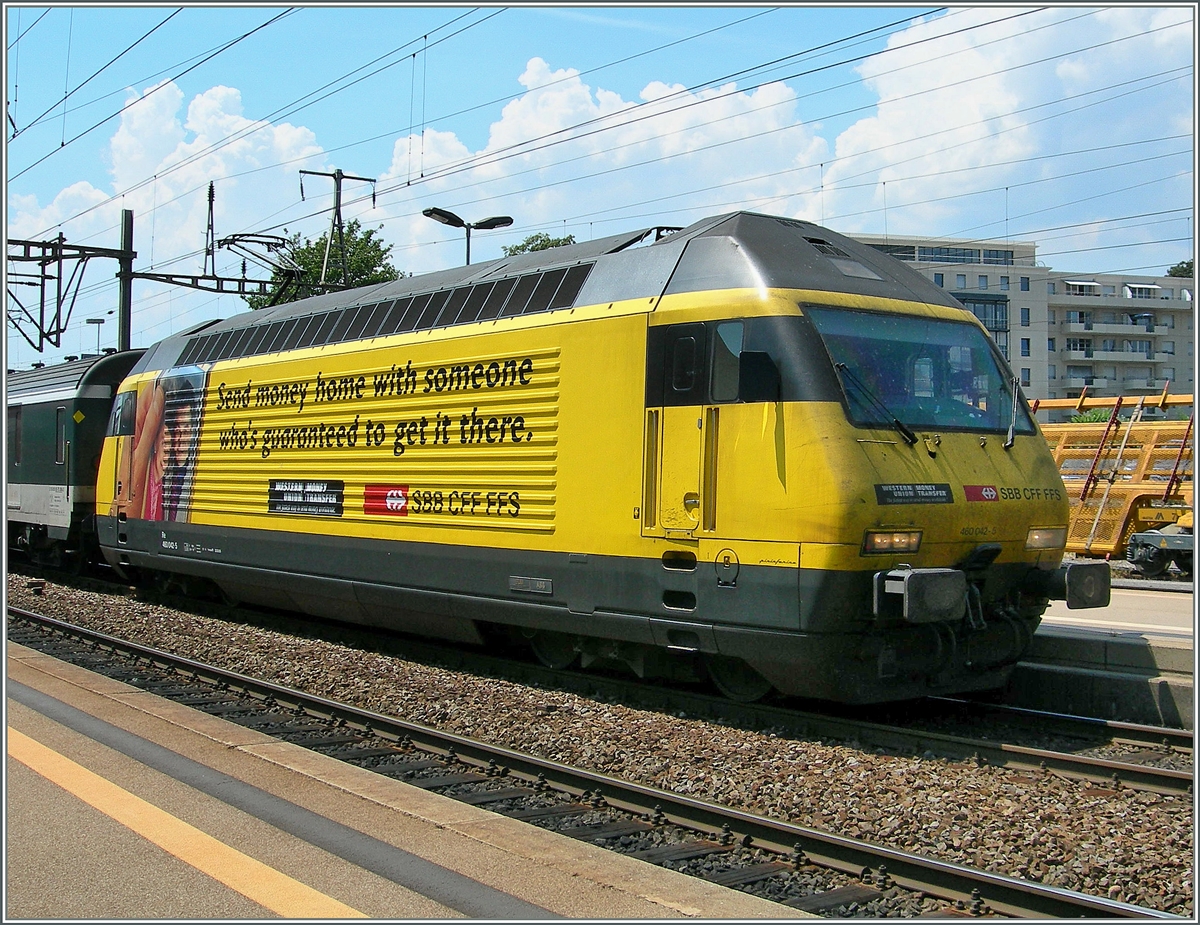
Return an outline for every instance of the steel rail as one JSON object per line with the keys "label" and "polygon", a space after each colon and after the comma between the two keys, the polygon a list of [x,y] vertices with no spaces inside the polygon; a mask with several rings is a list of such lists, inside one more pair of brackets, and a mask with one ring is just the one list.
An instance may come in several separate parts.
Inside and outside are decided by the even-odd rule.
{"label": "steel rail", "polygon": [[[944,758],[970,760],[1024,772],[1048,772],[1106,787],[1125,787],[1168,795],[1188,794],[1194,791],[1194,772],[1110,758],[1103,758],[1005,743],[997,739],[970,738],[933,730],[913,729],[849,717],[762,704],[740,704],[700,692],[672,690],[623,679],[619,682],[597,676],[548,669],[533,667],[535,675],[558,678],[578,686],[581,677],[598,690],[643,689],[654,697],[681,702],[685,709],[747,722],[777,724],[801,734],[862,741],[899,752],[932,750]],[[1088,734],[1108,735],[1115,744],[1182,750],[1191,749],[1191,732],[1058,714],[1040,714],[1036,711],[986,704],[993,711],[1044,719],[1047,729],[1063,736],[1086,738]],[[508,664],[496,656],[465,655],[455,649],[454,656]],[[928,699],[957,705],[966,702],[947,697]],[[426,648],[439,648],[436,643],[424,642]]]}
{"label": "steel rail", "polygon": [[882,868],[897,885],[959,902],[981,900],[996,912],[1019,917],[1182,918],[1170,913],[976,869],[769,818],[558,763],[312,695],[80,627],[22,609],[9,607],[8,614],[56,631],[202,680],[242,690],[253,697],[295,707],[387,739],[407,740],[421,749],[482,767],[494,764],[531,781],[542,780],[572,795],[597,794],[611,807],[665,820],[715,834],[734,832],[745,843],[781,852],[800,852],[814,862],[857,876],[871,867]]}

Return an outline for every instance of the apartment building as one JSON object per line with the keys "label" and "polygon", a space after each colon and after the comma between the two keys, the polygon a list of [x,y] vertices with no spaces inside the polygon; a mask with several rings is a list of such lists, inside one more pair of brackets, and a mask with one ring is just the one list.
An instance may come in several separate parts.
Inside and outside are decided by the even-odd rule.
{"label": "apartment building", "polygon": [[[1088,396],[1124,396],[1157,395],[1167,386],[1172,394],[1194,393],[1195,280],[1175,277],[1066,273],[1038,265],[1034,242],[960,240],[860,236],[856,239],[904,261],[959,300],[982,321],[1018,375],[1027,398],[1077,398],[1086,386]],[[1064,419],[1064,414],[1038,415],[1047,420]]]}

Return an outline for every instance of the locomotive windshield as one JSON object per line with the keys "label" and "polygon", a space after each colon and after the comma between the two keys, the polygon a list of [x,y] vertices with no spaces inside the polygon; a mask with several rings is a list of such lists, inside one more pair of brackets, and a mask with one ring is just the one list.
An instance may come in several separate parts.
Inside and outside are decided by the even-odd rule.
{"label": "locomotive windshield", "polygon": [[1033,423],[1021,404],[1013,415],[1014,379],[984,332],[970,323],[904,315],[805,307],[805,312],[815,325],[839,373],[850,418],[855,424],[910,428],[938,428],[997,432],[1034,433]]}

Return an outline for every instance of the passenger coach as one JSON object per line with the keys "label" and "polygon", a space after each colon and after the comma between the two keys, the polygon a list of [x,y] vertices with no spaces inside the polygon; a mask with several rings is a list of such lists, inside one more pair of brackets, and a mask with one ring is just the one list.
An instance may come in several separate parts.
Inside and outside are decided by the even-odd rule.
{"label": "passenger coach", "polygon": [[113,565],[212,578],[231,598],[479,644],[499,630],[524,635],[547,665],[615,659],[646,675],[707,672],[728,695],[749,700],[770,690],[858,702],[1000,686],[1026,647],[1050,596],[1091,607],[1107,601],[1107,565],[1061,568],[1068,506],[1059,475],[1008,367],[981,325],[950,296],[898,261],[810,223],[738,212],[678,230],[652,229],[247,312],[151,347],[120,388],[100,469],[96,511],[104,554]]}

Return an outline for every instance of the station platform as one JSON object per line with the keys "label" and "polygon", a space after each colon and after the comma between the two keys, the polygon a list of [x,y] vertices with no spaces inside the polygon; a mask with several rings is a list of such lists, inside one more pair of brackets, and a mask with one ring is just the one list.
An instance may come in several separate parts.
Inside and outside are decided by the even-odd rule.
{"label": "station platform", "polygon": [[1053,602],[1038,629],[1025,659],[1018,665],[1002,700],[1013,705],[1135,723],[1194,729],[1194,602],[1190,586],[1154,587],[1168,583],[1114,582],[1113,607],[1099,611],[1070,611],[1060,602]]}
{"label": "station platform", "polygon": [[144,919],[369,918],[392,919],[702,918],[709,919],[797,918],[795,910],[633,859],[353,767],[11,643],[7,653],[7,798],[6,919]]}

